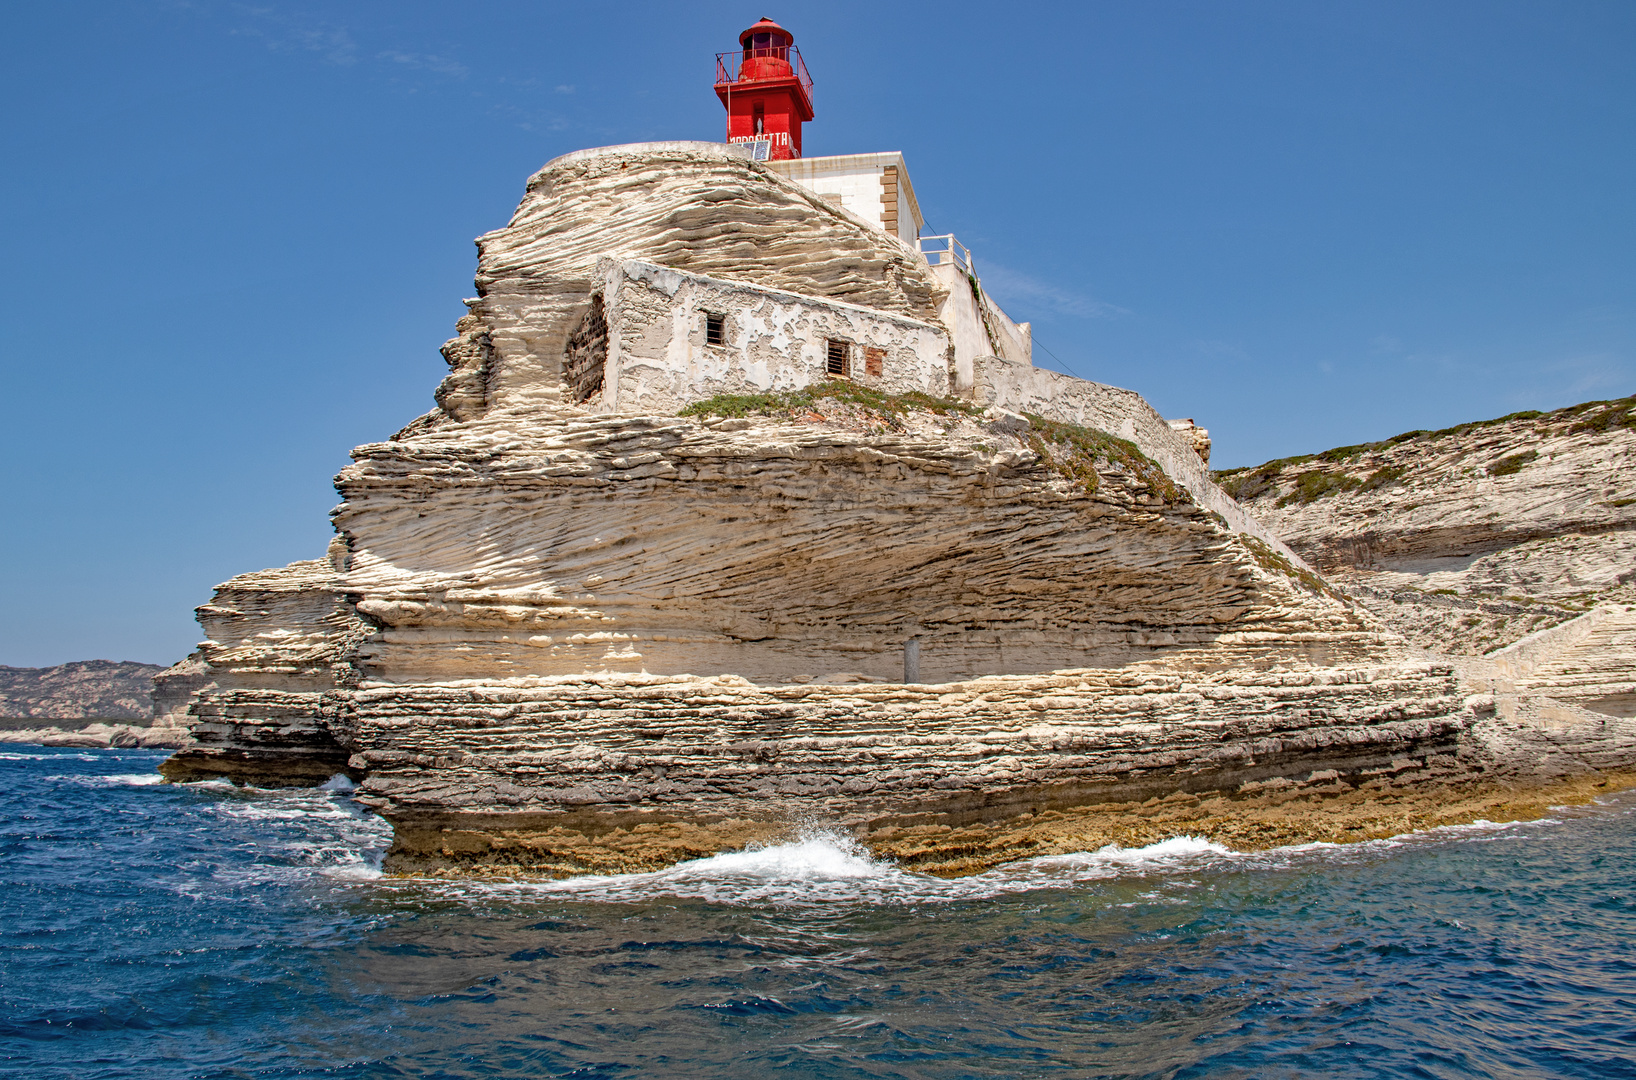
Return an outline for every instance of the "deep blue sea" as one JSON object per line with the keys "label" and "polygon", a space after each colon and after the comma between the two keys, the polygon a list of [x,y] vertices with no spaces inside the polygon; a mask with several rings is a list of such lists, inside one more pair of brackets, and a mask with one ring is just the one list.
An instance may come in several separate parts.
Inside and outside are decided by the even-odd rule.
{"label": "deep blue sea", "polygon": [[376,869],[390,831],[339,791],[268,791],[156,783],[160,752],[53,750],[9,746],[0,765],[0,1075],[37,1078],[396,1077],[1636,1077],[1636,795],[1524,825],[1465,827],[1346,847],[1316,845],[1243,856],[1194,840],[1036,860],[953,882],[901,872],[818,830],[795,844],[710,858],[655,874],[501,886],[381,878]]}

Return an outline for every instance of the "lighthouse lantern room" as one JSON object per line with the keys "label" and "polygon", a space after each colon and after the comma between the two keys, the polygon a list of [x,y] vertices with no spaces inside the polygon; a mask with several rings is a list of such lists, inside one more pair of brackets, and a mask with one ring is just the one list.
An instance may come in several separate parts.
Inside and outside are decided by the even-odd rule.
{"label": "lighthouse lantern room", "polygon": [[727,142],[748,144],[757,160],[788,160],[801,158],[802,123],[813,119],[812,82],[789,31],[765,17],[739,34],[741,50],[717,54],[715,90],[727,111]]}

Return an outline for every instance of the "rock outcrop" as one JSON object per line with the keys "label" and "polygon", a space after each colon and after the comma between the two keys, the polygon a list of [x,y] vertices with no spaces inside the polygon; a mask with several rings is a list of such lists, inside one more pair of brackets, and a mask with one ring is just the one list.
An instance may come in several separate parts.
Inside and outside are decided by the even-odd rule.
{"label": "rock outcrop", "polygon": [[0,668],[0,743],[30,743],[50,746],[183,748],[189,745],[186,692],[174,686],[160,708],[159,682],[173,670],[149,664],[95,660],[74,662],[47,668]]}
{"label": "rock outcrop", "polygon": [[1225,488],[1299,552],[1416,644],[1443,652],[1474,655],[1496,650],[1605,603],[1636,603],[1636,397],[1580,405],[1547,413],[1529,412],[1434,432],[1410,432],[1379,443],[1352,446],[1217,474]]}
{"label": "rock outcrop", "polygon": [[232,579],[200,611],[208,682],[191,705],[195,745],[165,765],[175,779],[219,773],[257,782],[312,782],[345,770],[397,828],[394,867],[544,873],[652,866],[774,835],[806,815],[846,824],[880,850],[952,872],[1006,857],[1020,823],[1088,807],[1203,793],[1465,782],[1612,768],[1623,761],[1619,731],[1558,742],[1541,756],[1525,725],[1461,683],[1456,665],[1419,658],[1358,601],[1335,589],[1207,478],[1203,432],[1170,426],[1134,393],[1039,371],[1013,357],[956,362],[937,313],[947,292],[908,246],[722,146],[661,144],[568,155],[537,173],[509,226],[479,239],[478,297],[443,351],[451,366],[435,411],[355,455],[338,479],[337,538],[327,558]]}
{"label": "rock outcrop", "polygon": [[56,720],[80,720],[101,719],[146,721],[154,715],[151,679],[163,669],[153,664],[95,660],[72,662],[45,668],[0,667],[0,717],[15,719]]}

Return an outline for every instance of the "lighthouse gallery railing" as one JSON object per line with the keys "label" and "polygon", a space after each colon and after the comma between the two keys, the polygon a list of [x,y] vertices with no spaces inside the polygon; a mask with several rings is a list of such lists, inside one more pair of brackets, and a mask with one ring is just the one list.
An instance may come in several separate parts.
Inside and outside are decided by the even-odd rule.
{"label": "lighthouse gallery railing", "polygon": [[[716,54],[716,86],[740,82],[740,73],[745,61],[770,60],[788,62],[794,75],[800,84],[810,105],[812,98],[813,82],[796,47],[792,45],[742,49]],[[751,80],[776,77],[789,77],[781,74],[776,76],[761,72],[752,67],[746,77]]]}

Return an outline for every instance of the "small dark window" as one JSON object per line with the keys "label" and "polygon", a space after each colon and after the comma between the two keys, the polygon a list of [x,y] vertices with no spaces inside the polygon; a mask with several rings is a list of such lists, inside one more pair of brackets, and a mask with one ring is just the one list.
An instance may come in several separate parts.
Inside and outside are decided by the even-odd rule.
{"label": "small dark window", "polygon": [[832,339],[828,339],[827,344],[826,370],[828,375],[846,377],[850,375],[850,346],[848,342]]}
{"label": "small dark window", "polygon": [[867,377],[876,378],[883,376],[884,361],[887,350],[874,347],[865,347],[865,372]]}
{"label": "small dark window", "polygon": [[717,313],[705,313],[705,336],[707,345],[721,346],[726,344],[725,323],[725,316]]}

